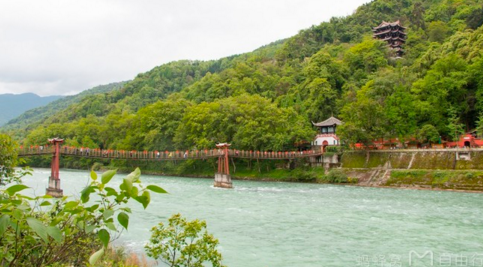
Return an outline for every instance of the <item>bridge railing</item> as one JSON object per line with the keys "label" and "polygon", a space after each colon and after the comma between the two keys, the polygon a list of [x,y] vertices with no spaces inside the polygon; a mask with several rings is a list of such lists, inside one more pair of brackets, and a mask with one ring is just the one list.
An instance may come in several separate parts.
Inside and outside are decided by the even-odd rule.
{"label": "bridge railing", "polygon": [[234,150],[229,150],[229,156],[235,158],[258,159],[290,159],[310,157],[318,156],[323,153],[315,150],[301,151],[256,151]]}
{"label": "bridge railing", "polygon": [[65,155],[71,155],[84,157],[101,158],[123,159],[156,160],[175,160],[198,159],[204,159],[209,158],[218,157],[219,155],[217,150],[207,150],[185,151],[137,151],[133,150],[129,151],[125,150],[110,150],[92,149],[82,148],[63,146],[61,149],[61,153]]}
{"label": "bridge railing", "polygon": [[[92,158],[121,159],[144,160],[176,160],[199,159],[215,158],[224,155],[224,151],[218,149],[206,150],[184,151],[143,151],[109,150],[93,149],[81,147],[62,146],[60,149],[60,154]],[[229,157],[251,159],[290,159],[310,157],[322,155],[322,152],[317,150],[299,151],[251,151],[230,149],[228,151]],[[19,156],[28,156],[52,154],[54,151],[54,146],[33,146],[25,147],[21,146],[19,152]]]}
{"label": "bridge railing", "polygon": [[46,155],[54,153],[54,149],[56,149],[52,146],[44,145],[46,146],[20,146],[18,150],[18,155],[20,156],[39,155]]}

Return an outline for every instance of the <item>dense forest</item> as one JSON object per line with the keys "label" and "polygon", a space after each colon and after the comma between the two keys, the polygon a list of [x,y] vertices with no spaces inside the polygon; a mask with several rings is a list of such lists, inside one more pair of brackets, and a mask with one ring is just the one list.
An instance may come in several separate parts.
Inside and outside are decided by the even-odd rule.
{"label": "dense forest", "polygon": [[[162,65],[138,76],[118,90],[89,96],[46,119],[33,129],[27,126],[15,130],[15,136],[26,144],[41,144],[54,135],[65,138],[68,145],[96,148],[151,150],[190,149],[213,148],[216,142],[229,142],[239,149],[268,150],[293,149],[294,144],[301,141],[311,141],[315,133],[311,123],[324,120],[333,115],[345,122],[338,130],[346,144],[357,142],[369,143],[376,138],[399,138],[403,140],[416,137],[423,142],[438,139],[454,140],[462,131],[483,130],[483,10],[483,0],[376,0],[360,7],[350,16],[338,17],[301,31],[293,37],[264,46],[250,53],[209,61],[180,61]],[[407,39],[404,47],[405,55],[398,59],[384,42],[372,38],[372,28],[384,21],[397,21],[406,27]]]}

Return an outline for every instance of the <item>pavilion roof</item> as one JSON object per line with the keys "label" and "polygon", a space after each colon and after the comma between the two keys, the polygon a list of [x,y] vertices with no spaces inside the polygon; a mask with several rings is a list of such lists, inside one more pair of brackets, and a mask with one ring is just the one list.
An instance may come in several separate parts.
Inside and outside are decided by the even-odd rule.
{"label": "pavilion roof", "polygon": [[338,119],[332,116],[333,117],[331,117],[324,121],[317,123],[312,122],[313,125],[319,127],[327,126],[340,125],[343,123]]}
{"label": "pavilion roof", "polygon": [[404,29],[406,29],[405,27],[401,26],[400,21],[398,20],[395,22],[391,22],[393,23],[389,22],[383,21],[380,25],[374,28],[375,29],[376,29],[388,26],[398,26]]}
{"label": "pavilion roof", "polygon": [[228,147],[232,145],[228,143],[219,143],[215,145],[217,146],[215,147],[221,148]]}

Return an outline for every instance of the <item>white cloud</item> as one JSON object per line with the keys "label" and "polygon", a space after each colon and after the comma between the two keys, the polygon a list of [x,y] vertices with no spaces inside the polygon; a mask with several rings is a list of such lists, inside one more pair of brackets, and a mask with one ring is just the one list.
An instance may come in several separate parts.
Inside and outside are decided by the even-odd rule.
{"label": "white cloud", "polygon": [[168,1],[164,0],[144,0],[140,1],[122,0],[86,0],[82,1],[66,0],[17,0],[0,2],[0,93],[15,93],[32,92],[42,95],[63,94],[82,91],[97,85],[134,78],[137,74],[173,60],[190,59],[208,60],[251,51],[265,44],[294,35],[300,30],[328,20],[331,16],[345,16],[351,14],[357,7],[370,0],[341,0],[334,2],[315,0],[246,0],[242,1],[210,0],[199,1],[191,0]]}

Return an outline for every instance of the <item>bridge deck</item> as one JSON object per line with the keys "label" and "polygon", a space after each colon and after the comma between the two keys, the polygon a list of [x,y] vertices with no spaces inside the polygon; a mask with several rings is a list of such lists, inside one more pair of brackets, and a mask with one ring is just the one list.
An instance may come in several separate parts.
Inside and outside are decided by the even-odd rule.
{"label": "bridge deck", "polygon": [[[176,151],[131,151],[117,150],[83,149],[64,146],[60,148],[60,154],[63,155],[87,158],[108,159],[146,160],[161,161],[216,158],[223,156],[223,151],[219,150]],[[313,157],[322,155],[321,152],[310,151],[294,152],[296,151],[286,152],[272,152],[252,151],[228,150],[228,155],[232,158],[255,159],[266,159],[270,160],[303,158],[308,157]],[[19,150],[19,156],[23,157],[47,155],[52,155],[54,151],[53,147],[35,147],[33,148],[23,148]]]}

